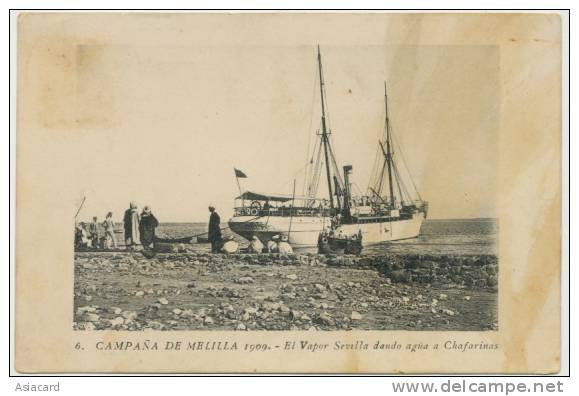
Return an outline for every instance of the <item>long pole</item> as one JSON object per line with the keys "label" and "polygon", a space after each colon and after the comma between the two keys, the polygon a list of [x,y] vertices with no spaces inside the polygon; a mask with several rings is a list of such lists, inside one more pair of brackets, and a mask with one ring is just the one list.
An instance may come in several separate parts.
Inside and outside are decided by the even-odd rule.
{"label": "long pole", "polygon": [[292,202],[290,210],[290,219],[288,233],[288,242],[291,233],[291,229],[293,216],[294,209],[295,191],[296,185],[296,181],[294,178],[293,185],[293,189]]}
{"label": "long pole", "polygon": [[330,208],[333,210],[334,206],[332,188],[332,182],[330,172],[329,160],[328,155],[328,136],[326,126],[325,104],[324,101],[324,84],[322,67],[321,54],[319,44],[318,46],[318,58],[320,81],[320,93],[321,97],[322,117],[322,142],[324,146],[324,151],[326,170],[328,188],[330,204]]}
{"label": "long pole", "polygon": [[74,217],[74,218],[76,222],[76,219],[82,208],[86,199],[86,196],[84,196],[82,201]]}
{"label": "long pole", "polygon": [[387,150],[386,159],[388,167],[389,187],[389,191],[390,195],[391,205],[394,206],[395,202],[392,179],[392,164],[391,166],[392,158],[391,145],[390,128],[388,112],[388,105],[387,94],[386,81],[384,85],[385,87],[385,111],[386,133],[387,136],[386,141]]}

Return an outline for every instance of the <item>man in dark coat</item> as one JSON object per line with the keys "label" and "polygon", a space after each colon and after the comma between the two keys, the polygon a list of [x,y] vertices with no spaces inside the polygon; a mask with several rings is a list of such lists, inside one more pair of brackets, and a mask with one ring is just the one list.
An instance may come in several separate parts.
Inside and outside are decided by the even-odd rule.
{"label": "man in dark coat", "polygon": [[141,243],[145,249],[150,248],[154,241],[155,233],[155,228],[159,225],[158,221],[152,213],[150,207],[145,206],[141,215],[140,220],[139,227],[140,239]]}
{"label": "man in dark coat", "polygon": [[97,217],[93,217],[93,222],[90,224],[89,229],[91,238],[92,248],[96,249],[100,248],[100,244],[99,243],[100,239],[102,236],[102,230],[98,221]]}
{"label": "man in dark coat", "polygon": [[210,205],[208,209],[211,213],[209,221],[208,234],[208,238],[211,244],[211,248],[213,253],[219,252],[221,247],[222,240],[220,226],[220,218],[216,211],[214,206]]}

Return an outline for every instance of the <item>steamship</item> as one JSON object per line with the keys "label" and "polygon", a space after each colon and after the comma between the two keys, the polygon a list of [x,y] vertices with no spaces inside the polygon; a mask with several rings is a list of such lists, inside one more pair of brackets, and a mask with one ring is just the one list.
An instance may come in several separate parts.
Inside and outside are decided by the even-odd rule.
{"label": "steamship", "polygon": [[[347,235],[361,234],[364,245],[373,244],[417,237],[428,210],[428,203],[421,198],[407,168],[402,154],[393,136],[389,119],[387,90],[385,85],[385,117],[383,138],[378,141],[377,149],[378,153],[370,183],[365,194],[354,195],[351,181],[352,165],[343,166],[341,173],[337,164],[330,138],[332,132],[328,127],[326,91],[324,81],[321,52],[318,45],[317,62],[317,78],[319,85],[321,108],[321,126],[316,133],[317,137],[314,149],[306,167],[307,187],[301,195],[295,195],[295,181],[293,194],[272,194],[246,190],[235,198],[234,216],[227,222],[231,230],[249,240],[255,236],[264,242],[275,235],[286,235],[294,248],[309,248],[317,246],[320,231],[331,228],[335,233]],[[323,178],[327,187],[327,197],[318,197],[318,188]],[[404,168],[411,183],[407,184],[402,176]]]}

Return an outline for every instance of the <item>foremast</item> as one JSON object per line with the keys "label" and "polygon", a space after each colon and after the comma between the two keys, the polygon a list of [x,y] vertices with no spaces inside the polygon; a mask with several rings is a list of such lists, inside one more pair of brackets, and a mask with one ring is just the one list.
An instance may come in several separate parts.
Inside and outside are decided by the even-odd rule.
{"label": "foremast", "polygon": [[388,100],[386,82],[384,83],[385,103],[385,118],[386,140],[386,153],[385,153],[388,172],[389,185],[390,201],[391,206],[394,207],[395,205],[395,199],[393,190],[392,175],[392,149],[391,138],[389,117],[388,110]]}
{"label": "foremast", "polygon": [[321,52],[318,44],[318,65],[319,71],[320,93],[321,100],[322,122],[322,131],[321,138],[324,152],[325,164],[329,198],[330,208],[334,210],[334,204],[332,186],[332,182],[330,170],[329,155],[328,151],[329,149],[329,144],[328,133],[326,123],[326,115],[325,102],[324,98],[325,94],[322,63],[321,56]]}
{"label": "foremast", "polygon": [[[318,45],[316,72],[319,79],[319,88],[321,107],[321,124],[316,131],[316,135],[320,137],[316,142],[311,158],[307,166],[311,166],[311,172],[307,189],[304,194],[311,199],[309,204],[314,206],[323,167],[327,184],[328,197],[328,201],[330,212],[334,214],[342,209],[342,202],[341,198],[343,194],[344,186],[336,161],[331,142],[331,131],[323,71],[322,60],[320,46]],[[325,203],[321,205],[327,207]]]}

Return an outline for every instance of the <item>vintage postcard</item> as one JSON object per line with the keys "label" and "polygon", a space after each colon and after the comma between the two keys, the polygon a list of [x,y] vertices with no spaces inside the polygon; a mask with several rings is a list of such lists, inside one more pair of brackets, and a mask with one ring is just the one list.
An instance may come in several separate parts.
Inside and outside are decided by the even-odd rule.
{"label": "vintage postcard", "polygon": [[561,17],[556,13],[203,13],[186,12],[74,13],[20,13],[17,22],[17,154],[15,366],[22,373],[553,373],[560,369],[561,177],[562,96]]}

